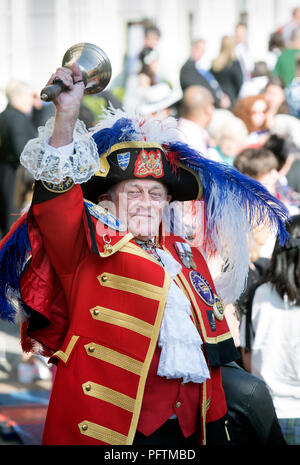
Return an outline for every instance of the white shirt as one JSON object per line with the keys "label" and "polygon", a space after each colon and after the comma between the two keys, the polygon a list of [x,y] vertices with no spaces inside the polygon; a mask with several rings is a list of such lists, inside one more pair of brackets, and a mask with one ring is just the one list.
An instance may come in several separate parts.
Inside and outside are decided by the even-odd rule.
{"label": "white shirt", "polygon": [[[252,373],[265,381],[271,393],[278,418],[300,418],[300,308],[282,300],[270,283],[265,283],[259,287],[255,293],[252,308],[252,323],[255,334],[252,344],[251,363],[251,369]],[[241,346],[245,347],[245,316],[241,320],[240,333]]]}
{"label": "white shirt", "polygon": [[181,132],[181,140],[185,143],[199,152],[204,157],[216,161],[221,161],[217,151],[209,145],[209,134],[207,130],[201,127],[194,122],[188,119],[181,117],[178,122],[178,127]]}

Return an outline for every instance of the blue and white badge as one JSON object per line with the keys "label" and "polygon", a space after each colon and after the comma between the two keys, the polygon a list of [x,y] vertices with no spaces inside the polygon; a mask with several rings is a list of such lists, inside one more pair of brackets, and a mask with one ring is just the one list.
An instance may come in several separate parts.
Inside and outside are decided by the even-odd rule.
{"label": "blue and white badge", "polygon": [[85,199],[84,202],[88,209],[90,214],[96,218],[102,223],[109,227],[109,228],[120,231],[126,231],[126,226],[116,217],[111,213],[102,207],[91,202]]}
{"label": "blue and white badge", "polygon": [[212,307],[214,306],[215,301],[215,297],[213,292],[209,284],[205,278],[198,272],[193,270],[189,273],[189,277],[192,285],[199,296],[206,304]]}
{"label": "blue and white badge", "polygon": [[118,153],[117,155],[117,159],[119,167],[124,171],[126,170],[129,164],[130,158],[130,152],[125,152],[127,153]]}

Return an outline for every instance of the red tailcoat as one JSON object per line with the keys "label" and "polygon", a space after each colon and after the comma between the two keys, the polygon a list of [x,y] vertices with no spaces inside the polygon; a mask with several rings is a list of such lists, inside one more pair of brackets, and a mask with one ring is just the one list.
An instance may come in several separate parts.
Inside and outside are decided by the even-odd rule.
{"label": "red tailcoat", "polygon": [[[89,212],[83,200],[80,187],[76,186],[67,192],[39,202],[39,194],[28,215],[28,229],[32,253],[21,279],[21,294],[24,301],[32,310],[29,322],[23,326],[23,347],[30,350],[32,340],[37,340],[52,357],[50,361],[57,363],[57,370],[49,404],[43,439],[43,444],[104,444],[121,445],[132,444],[137,428],[147,435],[155,430],[175,412],[184,435],[188,436],[197,429],[201,432],[201,442],[205,445],[205,423],[221,419],[227,412],[219,366],[235,358],[236,352],[225,318],[221,321],[215,320],[215,327],[211,327],[207,313],[212,311],[197,294],[189,278],[189,270],[182,265],[182,271],[175,280],[191,301],[194,322],[202,337],[204,352],[212,377],[202,384],[189,383],[182,385],[180,380],[170,380],[157,376],[156,369],[159,357],[157,341],[170,283],[169,273],[155,259],[136,244],[130,232],[120,233],[105,226]],[[193,256],[199,272],[206,278],[215,293],[215,289],[206,262],[197,249],[193,249]],[[160,239],[160,245],[179,261],[173,242],[182,240],[171,235]]]}

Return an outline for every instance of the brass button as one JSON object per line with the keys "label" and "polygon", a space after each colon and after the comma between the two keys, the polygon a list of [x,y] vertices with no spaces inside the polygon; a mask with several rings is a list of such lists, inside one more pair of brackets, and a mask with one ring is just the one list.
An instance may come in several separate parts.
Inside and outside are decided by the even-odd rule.
{"label": "brass button", "polygon": [[104,276],[101,277],[102,282],[106,282],[108,279],[108,277],[104,275]]}
{"label": "brass button", "polygon": [[175,406],[177,407],[175,408],[179,408],[181,406],[181,402],[177,402]]}
{"label": "brass button", "polygon": [[93,313],[95,316],[99,315],[100,311],[99,313],[99,310],[95,309],[94,311],[93,309]]}
{"label": "brass button", "polygon": [[91,389],[91,385],[89,384],[88,383],[85,387],[86,391],[90,391]]}
{"label": "brass button", "polygon": [[83,431],[86,431],[88,429],[88,425],[87,424],[83,424],[81,428],[82,428]]}
{"label": "brass button", "polygon": [[95,347],[91,346],[89,348],[88,346],[88,351],[92,353],[95,351]]}

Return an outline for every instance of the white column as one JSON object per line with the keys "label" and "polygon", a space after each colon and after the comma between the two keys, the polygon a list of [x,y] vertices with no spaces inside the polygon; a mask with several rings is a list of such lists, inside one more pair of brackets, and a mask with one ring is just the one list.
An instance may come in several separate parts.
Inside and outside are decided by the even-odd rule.
{"label": "white column", "polygon": [[10,67],[11,74],[8,78],[20,79],[24,81],[30,81],[31,76],[29,55],[28,38],[28,2],[26,1],[11,0],[10,4],[11,12],[11,34],[9,38],[11,46]]}
{"label": "white column", "polygon": [[195,18],[193,36],[194,39],[199,38],[205,39],[206,43],[206,53],[203,59],[203,66],[210,67],[212,60],[216,57],[219,52],[222,37],[225,35],[233,35],[234,31],[234,28],[238,18],[238,10],[235,0],[208,0],[198,0],[198,6],[195,12]]}
{"label": "white column", "polygon": [[268,51],[268,44],[271,33],[275,31],[274,10],[274,0],[247,0],[248,24],[248,38],[249,48],[254,61],[263,61],[265,58]]}

